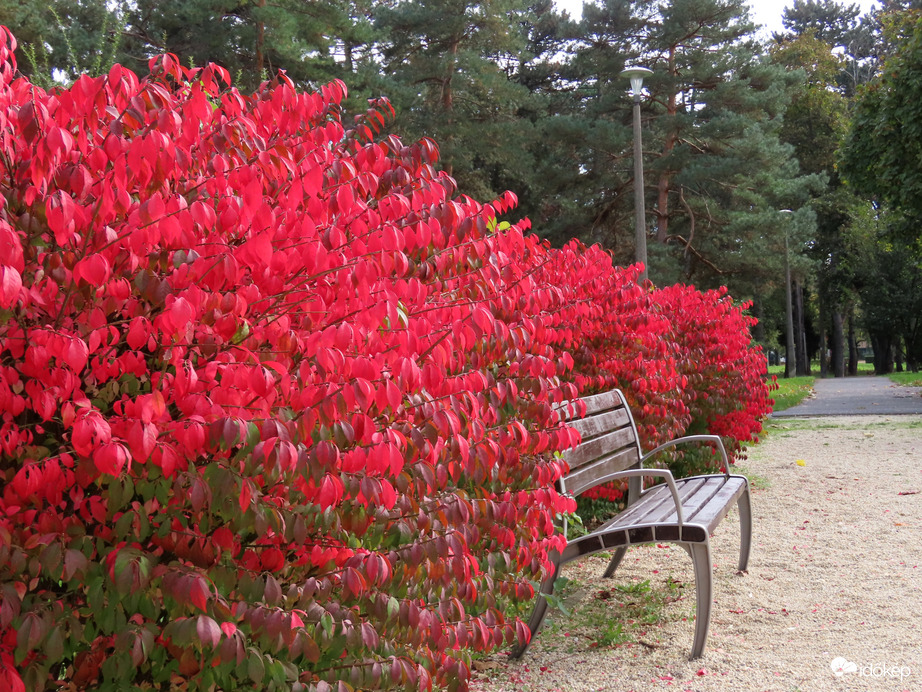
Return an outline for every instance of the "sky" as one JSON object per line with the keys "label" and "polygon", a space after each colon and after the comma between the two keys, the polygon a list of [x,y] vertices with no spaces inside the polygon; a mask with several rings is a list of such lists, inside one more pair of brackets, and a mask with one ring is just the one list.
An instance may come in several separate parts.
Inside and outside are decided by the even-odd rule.
{"label": "sky", "polygon": [[[769,35],[773,32],[782,30],[781,18],[784,8],[792,4],[792,0],[749,0],[749,5],[752,10],[752,15],[756,23],[765,26]],[[572,17],[577,18],[581,13],[583,0],[555,0],[558,7],[567,10]],[[872,0],[846,0],[845,4],[852,4],[857,1],[864,13],[877,3]]]}

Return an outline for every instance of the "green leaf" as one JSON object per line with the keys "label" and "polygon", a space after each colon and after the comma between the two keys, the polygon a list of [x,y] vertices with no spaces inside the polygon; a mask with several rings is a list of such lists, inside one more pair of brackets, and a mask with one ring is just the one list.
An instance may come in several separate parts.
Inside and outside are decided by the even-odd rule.
{"label": "green leaf", "polygon": [[257,684],[261,683],[265,675],[265,664],[260,654],[256,649],[250,648],[247,663],[247,674],[252,681]]}
{"label": "green leaf", "polygon": [[539,595],[545,599],[550,607],[560,611],[563,614],[568,616],[571,614],[569,609],[564,605],[564,601],[557,594],[548,594],[540,593]]}
{"label": "green leaf", "polygon": [[63,551],[60,542],[54,541],[44,548],[40,557],[40,562],[47,577],[56,578],[59,574],[60,569],[62,562],[62,555]]}
{"label": "green leaf", "polygon": [[331,634],[333,630],[333,618],[330,613],[326,612],[320,619],[320,624],[324,632]]}
{"label": "green leaf", "polygon": [[388,619],[395,618],[399,615],[399,601],[393,597],[389,597],[387,604],[387,615]]}

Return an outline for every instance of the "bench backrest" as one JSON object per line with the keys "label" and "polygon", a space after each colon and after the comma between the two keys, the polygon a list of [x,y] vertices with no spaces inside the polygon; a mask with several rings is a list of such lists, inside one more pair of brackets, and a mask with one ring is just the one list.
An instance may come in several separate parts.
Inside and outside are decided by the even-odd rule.
{"label": "bench backrest", "polygon": [[620,389],[582,398],[586,405],[585,417],[568,420],[568,424],[580,432],[583,441],[575,448],[564,452],[563,456],[570,466],[570,471],[564,479],[565,491],[573,497],[599,484],[610,474],[627,469],[638,467],[641,455],[636,426],[629,408]]}

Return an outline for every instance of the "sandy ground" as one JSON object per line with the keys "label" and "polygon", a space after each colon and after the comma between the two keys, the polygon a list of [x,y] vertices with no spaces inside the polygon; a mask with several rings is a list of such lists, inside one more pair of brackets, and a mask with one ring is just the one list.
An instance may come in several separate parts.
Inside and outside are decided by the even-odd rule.
{"label": "sandy ground", "polygon": [[[922,690],[922,416],[865,416],[777,420],[741,465],[753,482],[754,537],[748,574],[737,574],[738,517],[734,509],[713,536],[714,602],[708,644],[702,659],[687,660],[693,639],[695,598],[693,572],[688,555],[675,544],[632,548],[612,581],[600,578],[607,559],[597,555],[564,571],[570,582],[563,591],[570,616],[555,611],[521,661],[509,662],[500,654],[481,664],[471,688],[474,692],[613,691],[675,690],[722,691]],[[643,606],[659,600],[653,624],[643,624]],[[613,645],[618,625],[631,642]],[[837,676],[830,665],[836,659],[846,671]]]}

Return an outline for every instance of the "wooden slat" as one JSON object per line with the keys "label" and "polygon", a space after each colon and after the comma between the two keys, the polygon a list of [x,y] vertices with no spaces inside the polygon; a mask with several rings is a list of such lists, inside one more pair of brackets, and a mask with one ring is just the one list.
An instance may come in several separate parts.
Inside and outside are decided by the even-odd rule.
{"label": "wooden slat", "polygon": [[615,454],[604,457],[593,464],[580,467],[565,477],[566,492],[575,496],[594,486],[598,485],[598,480],[612,473],[634,467],[639,463],[639,456],[636,448],[630,447]]}
{"label": "wooden slat", "polygon": [[583,399],[586,405],[586,411],[585,416],[590,416],[605,410],[624,407],[625,403],[621,392],[618,389],[587,397]]}
{"label": "wooden slat", "polygon": [[[703,478],[704,483],[699,486],[692,495],[683,500],[683,508],[685,512],[685,519],[687,523],[695,523],[695,517],[700,510],[708,504],[714,496],[718,493],[725,483],[726,477],[722,475],[716,475]],[[686,484],[693,482],[700,479],[689,479]]]}
{"label": "wooden slat", "polygon": [[624,407],[615,410],[573,421],[568,424],[579,431],[582,437],[583,443],[610,431],[630,426],[631,420],[629,413]]}
{"label": "wooden slat", "polygon": [[707,527],[709,533],[713,531],[730,510],[745,487],[745,480],[731,478],[726,481],[718,492],[712,497],[708,503],[699,509],[690,521]]}
{"label": "wooden slat", "polygon": [[572,470],[591,463],[609,454],[615,454],[625,449],[633,449],[639,455],[636,439],[631,428],[625,428],[593,439],[563,453],[563,457],[567,462]]}
{"label": "wooden slat", "polygon": [[[674,501],[667,485],[661,484],[652,489],[647,493],[636,503],[619,514],[615,525],[643,524],[652,523],[673,523],[678,521]],[[677,481],[677,490],[683,509],[689,497],[694,495],[705,482],[705,479],[694,479],[693,482],[685,482]]]}
{"label": "wooden slat", "polygon": [[612,526],[620,525],[625,526],[646,523],[653,521],[661,515],[668,513],[669,509],[675,507],[671,494],[666,486],[657,486],[633,505],[627,508],[617,515],[612,522]]}

